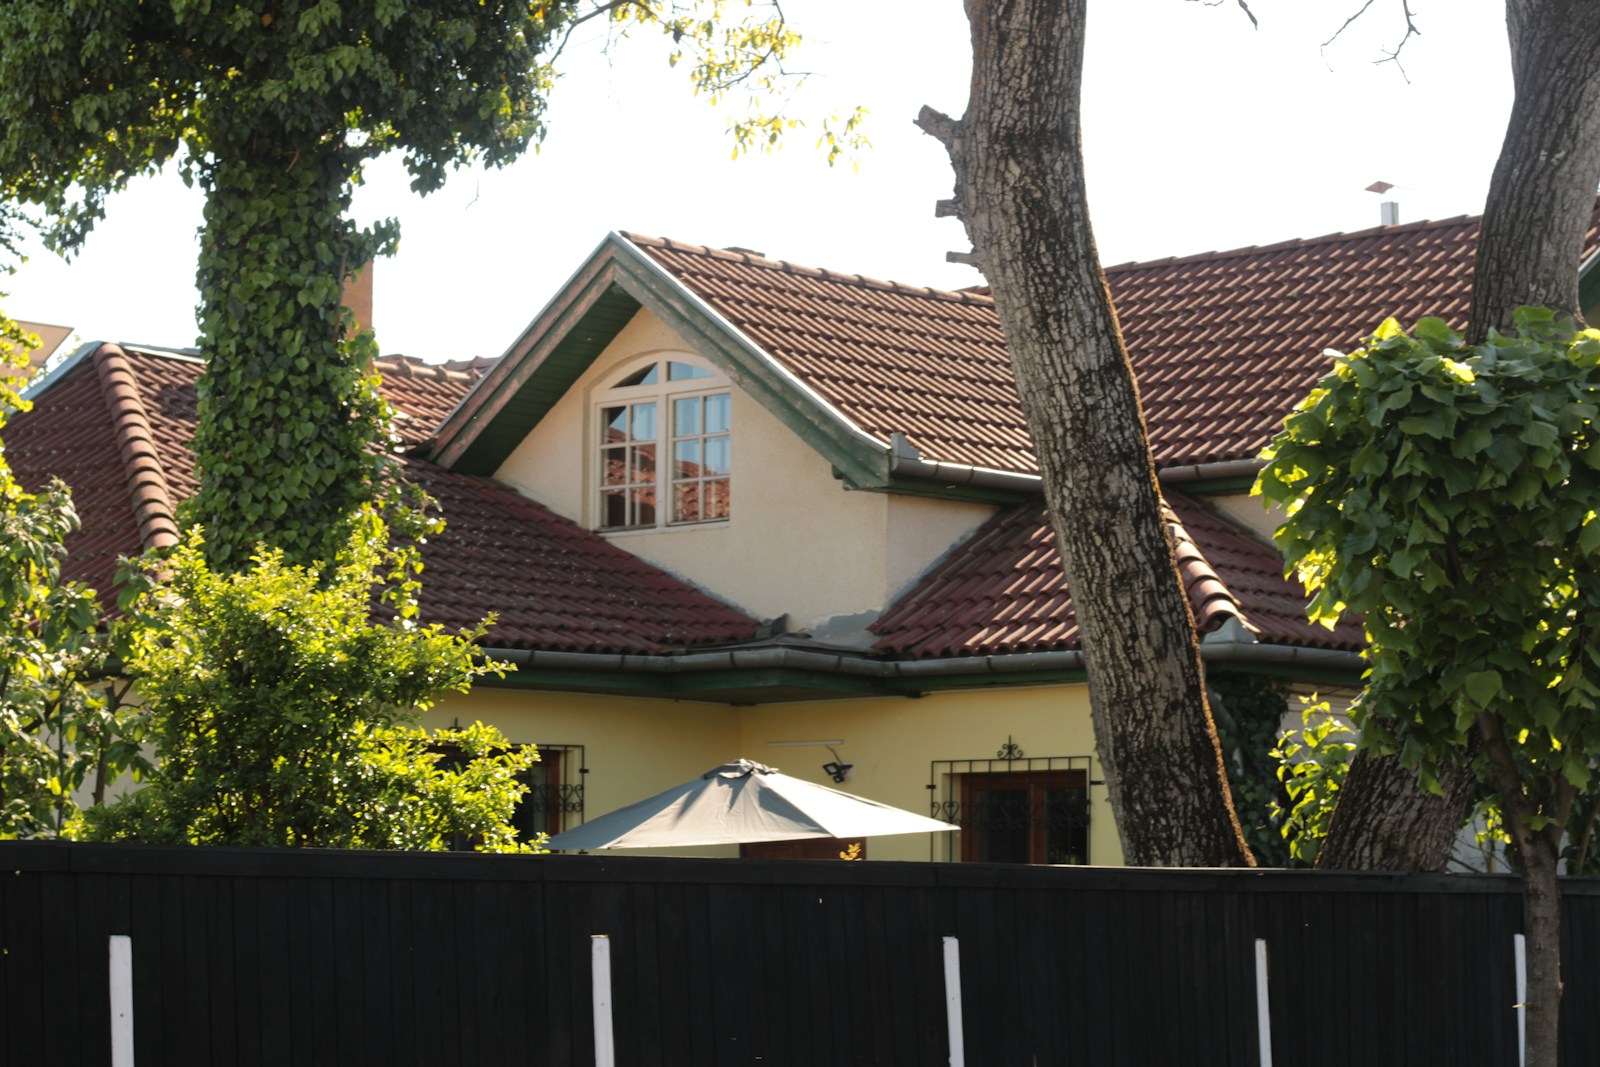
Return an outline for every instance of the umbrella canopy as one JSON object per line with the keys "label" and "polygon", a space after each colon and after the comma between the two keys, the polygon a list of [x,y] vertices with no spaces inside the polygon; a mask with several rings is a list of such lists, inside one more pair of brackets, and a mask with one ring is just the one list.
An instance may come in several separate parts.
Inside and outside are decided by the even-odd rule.
{"label": "umbrella canopy", "polygon": [[613,848],[639,848],[781,841],[819,837],[852,838],[955,830],[956,826],[864,798],[788,776],[761,764],[742,759],[717,767],[696,779],[549,838],[548,848],[567,851]]}

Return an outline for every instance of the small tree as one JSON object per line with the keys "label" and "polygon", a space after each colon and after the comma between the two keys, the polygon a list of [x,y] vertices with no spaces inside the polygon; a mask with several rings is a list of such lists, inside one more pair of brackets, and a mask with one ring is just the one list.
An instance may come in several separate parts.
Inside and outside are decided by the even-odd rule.
{"label": "small tree", "polygon": [[1491,332],[1485,343],[1468,348],[1440,319],[1423,319],[1411,337],[1387,321],[1364,349],[1337,359],[1334,371],[1300,406],[1271,446],[1258,490],[1287,508],[1277,541],[1311,591],[1311,617],[1330,623],[1347,609],[1363,613],[1369,641],[1367,684],[1352,708],[1366,748],[1395,753],[1433,790],[1441,762],[1469,759],[1500,809],[1520,862],[1529,950],[1528,1064],[1554,1065],[1560,990],[1558,858],[1575,801],[1594,787],[1593,763],[1600,753],[1600,429],[1600,332],[1575,330],[1545,309],[1521,309],[1516,338]]}
{"label": "small tree", "polygon": [[[387,526],[368,510],[333,565],[296,566],[279,549],[261,548],[246,573],[227,573],[210,567],[197,529],[166,558],[141,564],[150,585],[137,595],[127,666],[143,700],[158,764],[146,786],[107,811],[95,824],[101,837],[203,844],[439,850],[462,838],[492,850],[537,850],[538,842],[516,842],[511,813],[526,788],[516,777],[538,758],[531,746],[511,746],[497,730],[480,724],[431,736],[416,726],[417,714],[447,690],[465,691],[475,677],[501,669],[478,658],[472,641],[483,631],[455,634],[416,623],[415,549],[389,547]],[[372,619],[375,599],[394,619]]]}

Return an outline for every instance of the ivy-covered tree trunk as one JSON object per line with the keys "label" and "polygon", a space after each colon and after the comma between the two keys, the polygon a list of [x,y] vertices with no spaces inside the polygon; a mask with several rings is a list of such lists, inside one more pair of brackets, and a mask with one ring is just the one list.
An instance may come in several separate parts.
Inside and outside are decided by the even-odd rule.
{"label": "ivy-covered tree trunk", "polygon": [[207,196],[198,278],[202,348],[209,365],[198,386],[199,416],[194,442],[201,484],[187,516],[205,527],[207,557],[214,566],[242,569],[259,542],[283,549],[294,565],[331,562],[348,535],[347,520],[375,495],[382,454],[374,449],[385,431],[384,410],[370,366],[376,350],[369,333],[347,339],[340,278],[375,252],[380,239],[347,221],[355,165],[340,150],[312,144],[304,152],[228,145],[201,177]]}
{"label": "ivy-covered tree trunk", "polygon": [[1542,306],[1566,313],[1579,313],[1577,270],[1600,179],[1600,63],[1600,5],[1588,0],[1506,0],[1515,96],[1506,134],[1491,181],[1475,261],[1469,344],[1481,341],[1490,327],[1507,330],[1518,306]]}
{"label": "ivy-covered tree trunk", "polygon": [[1134,379],[1102,273],[1089,223],[1079,138],[1078,104],[1085,0],[967,0],[974,53],[968,113],[959,122],[925,107],[917,123],[946,146],[956,175],[955,205],[995,295],[1073,599],[1088,670],[1096,741],[1127,863],[1138,865],[1213,866],[1252,862],[1233,810],[1219,745],[1206,698],[1193,620],[1168,539]]}

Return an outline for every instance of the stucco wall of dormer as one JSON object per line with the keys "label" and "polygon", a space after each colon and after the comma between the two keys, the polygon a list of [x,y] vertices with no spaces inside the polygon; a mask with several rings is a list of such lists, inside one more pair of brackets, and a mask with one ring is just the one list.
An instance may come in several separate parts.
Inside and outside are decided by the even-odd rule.
{"label": "stucco wall of dormer", "polygon": [[[612,542],[758,617],[789,616],[791,627],[840,635],[856,633],[904,589],[994,512],[991,505],[848,490],[815,449],[737,385],[730,388],[732,413],[731,508],[728,522],[608,533]],[[568,518],[592,528],[598,524],[596,397],[645,356],[688,355],[707,365],[679,335],[647,311],[640,311],[498,468],[495,478]]]}
{"label": "stucco wall of dormer", "polygon": [[1246,493],[1209,495],[1204,498],[1218,510],[1262,536],[1268,543],[1272,543],[1272,536],[1283,520],[1282,507],[1274,503],[1269,509],[1264,503],[1264,498]]}

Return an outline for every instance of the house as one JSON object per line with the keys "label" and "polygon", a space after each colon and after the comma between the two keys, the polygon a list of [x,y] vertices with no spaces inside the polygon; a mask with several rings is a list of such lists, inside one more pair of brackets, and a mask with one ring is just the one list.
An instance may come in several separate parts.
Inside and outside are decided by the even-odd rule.
{"label": "house", "polygon": [[[939,292],[805,267],[742,250],[718,249],[611,233],[494,365],[449,369],[391,357],[378,364],[406,445],[406,471],[440,502],[449,526],[426,549],[424,617],[460,626],[500,613],[486,643],[519,669],[429,712],[431,724],[484,719],[547,753],[529,824],[555,830],[639,799],[738,755],[893,804],[937,812],[964,827],[952,840],[874,839],[871,858],[1117,863],[1121,854],[1096,760],[1073,608],[1040,499],[1038,477],[992,301],[983,291]],[[1107,270],[1138,376],[1182,572],[1212,672],[1275,677],[1304,692],[1349,689],[1360,677],[1360,629],[1312,627],[1269,539],[1271,518],[1247,495],[1262,444],[1329,366],[1324,348],[1351,348],[1385,316],[1465,318],[1476,219],[1458,217]],[[74,486],[86,529],[71,543],[71,574],[108,589],[115,557],[174,538],[173,506],[194,488],[187,438],[201,364],[192,353],[90,343],[34,387],[35,409],[7,428],[7,454],[24,480],[57,474]]]}

